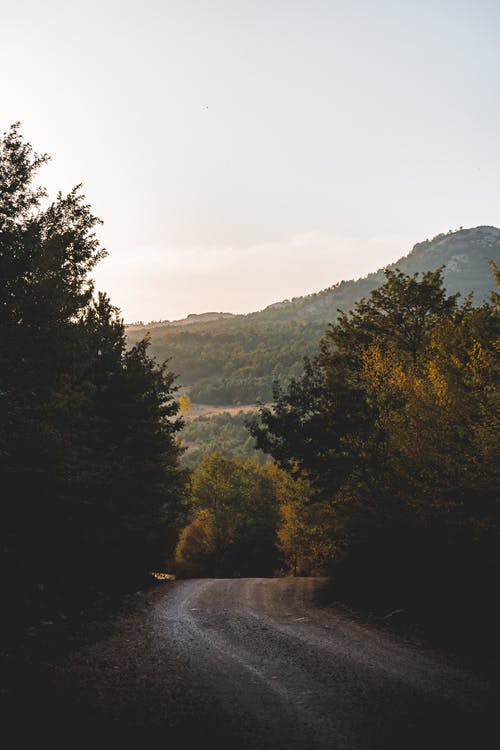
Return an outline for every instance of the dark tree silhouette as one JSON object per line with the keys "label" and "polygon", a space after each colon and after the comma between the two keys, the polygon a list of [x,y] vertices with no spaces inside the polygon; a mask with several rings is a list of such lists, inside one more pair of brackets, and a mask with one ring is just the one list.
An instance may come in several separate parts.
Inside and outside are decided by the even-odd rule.
{"label": "dark tree silhouette", "polygon": [[176,464],[179,453],[175,435],[180,428],[172,373],[148,357],[148,340],[143,340],[127,353],[123,322],[105,294],[95,298],[90,272],[105,253],[94,232],[98,222],[78,188],[46,205],[46,192],[33,184],[37,171],[49,158],[38,154],[23,140],[17,123],[0,140],[0,444],[2,580],[30,608],[42,591],[42,599],[61,593],[79,582],[81,589],[99,586],[126,587],[126,580],[142,574],[166,555],[183,477]]}

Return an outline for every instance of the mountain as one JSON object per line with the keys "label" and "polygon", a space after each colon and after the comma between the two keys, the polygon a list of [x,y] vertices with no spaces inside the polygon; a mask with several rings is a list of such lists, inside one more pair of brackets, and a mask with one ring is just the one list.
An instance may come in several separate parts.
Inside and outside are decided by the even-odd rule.
{"label": "mountain", "polygon": [[[193,402],[220,405],[239,405],[271,400],[273,380],[283,380],[301,374],[304,356],[313,356],[326,326],[336,317],[338,310],[351,310],[356,301],[366,296],[384,281],[384,268],[363,278],[339,283],[314,294],[274,303],[261,311],[245,315],[232,315],[228,313],[208,313],[188,316],[185,320],[127,327],[128,340],[132,344],[150,331],[152,353],[160,359],[170,358],[170,368],[179,375],[179,383],[190,395]],[[444,283],[449,294],[458,292],[464,297],[473,292],[473,302],[478,305],[487,298],[494,287],[489,261],[498,259],[500,254],[500,229],[492,226],[482,226],[443,233],[415,245],[410,253],[389,266],[410,274],[444,267]]]}
{"label": "mountain", "polygon": [[280,317],[289,315],[292,309],[301,317],[318,317],[331,319],[336,316],[338,309],[347,310],[352,308],[356,301],[366,296],[384,281],[385,268],[393,269],[398,268],[405,273],[412,274],[444,267],[444,283],[449,294],[459,293],[464,296],[473,291],[475,304],[479,304],[488,298],[494,286],[489,262],[500,256],[500,229],[492,226],[481,226],[437,235],[432,239],[417,243],[407,255],[377,271],[357,280],[343,281],[318,293],[272,304],[258,315],[277,312]]}
{"label": "mountain", "polygon": [[155,321],[151,321],[145,325],[143,322],[128,324],[127,329],[130,333],[134,331],[144,331],[145,327],[150,331],[155,328],[174,327],[191,325],[196,323],[205,322],[213,322],[211,321],[235,317],[233,313],[215,312],[208,312],[200,314],[190,314],[185,318],[172,321],[167,320]]}

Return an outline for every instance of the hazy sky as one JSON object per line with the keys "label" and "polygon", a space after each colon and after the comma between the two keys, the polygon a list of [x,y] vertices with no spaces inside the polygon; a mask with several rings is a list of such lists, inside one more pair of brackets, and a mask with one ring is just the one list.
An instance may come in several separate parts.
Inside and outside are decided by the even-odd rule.
{"label": "hazy sky", "polygon": [[415,242],[451,228],[500,223],[500,0],[298,0],[171,0],[113,1],[0,0],[0,130],[21,119],[24,134],[38,150],[51,153],[53,160],[40,177],[51,192],[82,182],[88,201],[105,223],[99,234],[110,255],[94,273],[98,283],[122,309],[126,320],[172,319],[207,310],[249,312],[281,299],[319,290],[339,280],[361,276],[406,253]]}

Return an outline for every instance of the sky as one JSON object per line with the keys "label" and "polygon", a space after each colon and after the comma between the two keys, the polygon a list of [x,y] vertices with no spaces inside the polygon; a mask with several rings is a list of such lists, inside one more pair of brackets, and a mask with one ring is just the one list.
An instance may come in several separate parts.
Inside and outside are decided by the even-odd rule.
{"label": "sky", "polygon": [[0,132],[19,119],[23,134],[37,150],[53,156],[39,177],[52,195],[80,183],[95,213],[105,221],[98,234],[109,255],[94,271],[97,287],[108,292],[128,322],[178,318],[205,311],[249,312],[283,299],[318,291],[342,279],[357,278],[405,255],[414,243],[461,226],[500,225],[500,2],[496,0],[165,0],[120,1],[0,0]]}

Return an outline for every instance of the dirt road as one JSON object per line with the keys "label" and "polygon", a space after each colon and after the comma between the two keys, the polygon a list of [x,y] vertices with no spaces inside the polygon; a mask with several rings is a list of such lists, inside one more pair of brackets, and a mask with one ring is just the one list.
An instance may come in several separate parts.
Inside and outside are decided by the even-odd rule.
{"label": "dirt road", "polygon": [[314,593],[319,584],[317,579],[237,579],[229,580],[195,580],[172,583],[138,616],[123,620],[117,634],[80,650],[54,672],[65,695],[86,712],[85,722],[107,723],[107,727],[152,735],[153,730],[163,738],[162,747],[202,747],[210,741],[219,747],[244,748],[345,749],[498,748],[498,734],[490,734],[496,707],[494,691],[488,684],[439,658],[372,627],[356,623],[339,611],[314,604]]}

